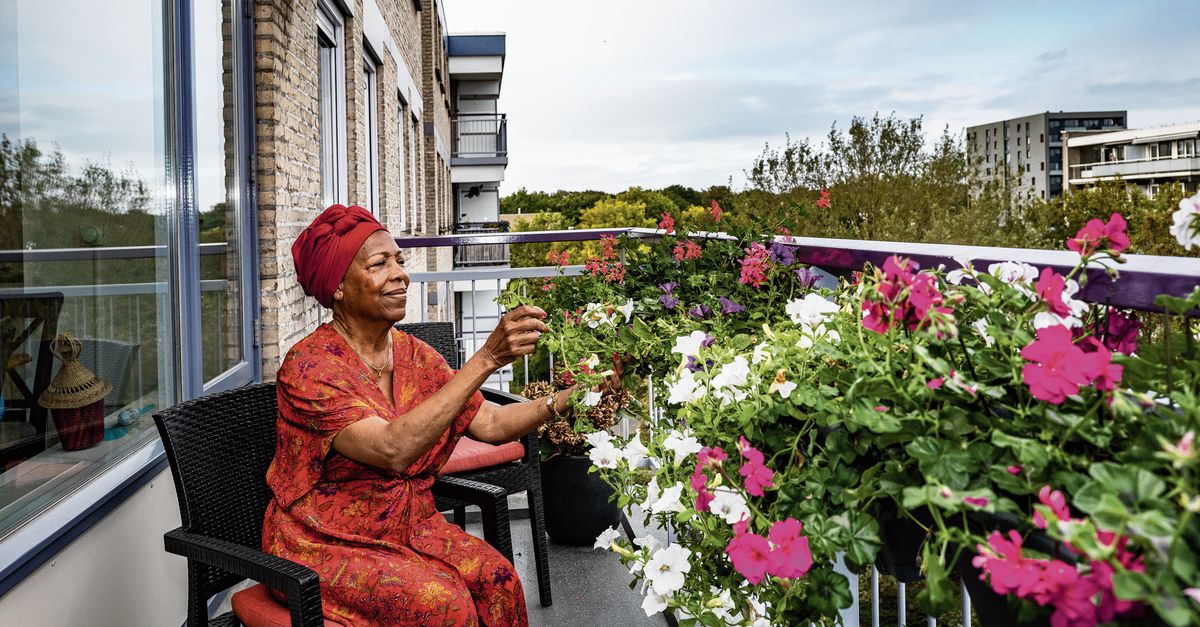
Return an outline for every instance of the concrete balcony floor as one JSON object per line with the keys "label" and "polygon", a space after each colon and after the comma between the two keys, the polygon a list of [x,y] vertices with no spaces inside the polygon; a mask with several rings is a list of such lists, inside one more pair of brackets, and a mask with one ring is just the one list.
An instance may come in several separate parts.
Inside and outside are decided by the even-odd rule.
{"label": "concrete balcony floor", "polygon": [[[511,527],[515,566],[523,584],[531,627],[546,627],[568,625],[575,627],[606,627],[617,625],[624,627],[661,627],[668,624],[662,613],[647,617],[641,607],[643,596],[628,586],[633,578],[614,553],[586,547],[571,547],[548,542],[553,600],[551,607],[540,607],[537,578],[532,541],[524,494],[510,496]],[[482,538],[482,527],[476,522],[471,522],[473,511],[468,509],[468,532]],[[637,520],[631,520],[635,533],[640,535],[645,532]],[[665,532],[655,531],[655,535],[665,543]]]}

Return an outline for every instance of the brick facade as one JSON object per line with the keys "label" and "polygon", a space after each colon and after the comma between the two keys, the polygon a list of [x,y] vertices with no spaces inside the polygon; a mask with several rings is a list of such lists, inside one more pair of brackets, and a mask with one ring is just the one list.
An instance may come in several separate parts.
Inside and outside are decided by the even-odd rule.
{"label": "brick facade", "polygon": [[[402,201],[409,216],[407,233],[437,233],[451,224],[449,166],[437,153],[433,136],[424,132],[433,122],[446,142],[449,137],[449,94],[441,92],[428,65],[438,65],[447,91],[445,48],[440,37],[431,33],[444,30],[436,2],[422,2],[420,11],[412,0],[352,0],[348,11],[340,10],[343,23],[340,51],[345,63],[344,77],[347,197],[338,202],[368,206],[368,144],[365,119],[368,106],[375,110],[378,134],[379,215],[382,222],[400,236]],[[321,129],[319,88],[318,0],[255,0],[255,104],[257,120],[259,255],[263,376],[271,380],[287,350],[329,316],[297,283],[289,247],[300,232],[322,209],[321,162]],[[375,102],[367,102],[364,43],[366,20],[377,20],[371,47],[378,60]],[[449,249],[433,252],[408,250],[410,269],[447,270],[453,265]],[[413,121],[411,103],[401,111],[402,69],[420,92],[421,121]],[[410,309],[415,315],[419,299],[411,298]],[[403,143],[399,126],[403,114],[405,130]]]}

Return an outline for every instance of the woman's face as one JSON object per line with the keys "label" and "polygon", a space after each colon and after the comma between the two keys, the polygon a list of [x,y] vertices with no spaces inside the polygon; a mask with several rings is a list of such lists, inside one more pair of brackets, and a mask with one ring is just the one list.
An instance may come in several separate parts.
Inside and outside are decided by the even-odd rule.
{"label": "woman's face", "polygon": [[403,266],[404,258],[394,239],[387,231],[375,231],[364,243],[351,263],[338,289],[334,295],[335,303],[345,315],[372,320],[387,320],[390,324],[404,319],[410,278]]}

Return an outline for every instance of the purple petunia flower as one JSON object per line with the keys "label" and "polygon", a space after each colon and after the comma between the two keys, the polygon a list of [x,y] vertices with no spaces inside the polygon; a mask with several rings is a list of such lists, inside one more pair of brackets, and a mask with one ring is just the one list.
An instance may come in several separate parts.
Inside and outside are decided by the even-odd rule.
{"label": "purple petunia flower", "polygon": [[745,308],[736,302],[728,298],[721,296],[719,300],[721,307],[721,315],[730,315],[735,313],[744,312]]}
{"label": "purple petunia flower", "polygon": [[770,245],[770,252],[772,257],[772,261],[789,268],[794,262],[794,253],[791,246],[785,245],[777,242]]}
{"label": "purple petunia flower", "polygon": [[679,299],[673,296],[669,294],[665,294],[659,298],[665,309],[672,310],[679,305],[680,301]]}
{"label": "purple petunia flower", "polygon": [[701,343],[701,346],[705,348],[712,346],[715,342],[716,338],[710,334],[706,333],[704,339]]}
{"label": "purple petunia flower", "polygon": [[702,366],[695,356],[688,355],[686,363],[684,367],[693,372],[700,372],[712,367],[715,362],[711,359],[706,359],[704,364]]}
{"label": "purple petunia flower", "polygon": [[709,319],[712,315],[712,309],[706,305],[702,304],[699,304],[686,312],[694,318],[703,319]]}
{"label": "purple petunia flower", "polygon": [[811,288],[820,278],[819,274],[808,267],[801,267],[796,270],[797,279],[806,287]]}
{"label": "purple petunia flower", "polygon": [[658,287],[666,294],[670,295],[673,291],[678,285],[676,282],[668,282],[659,285]]}

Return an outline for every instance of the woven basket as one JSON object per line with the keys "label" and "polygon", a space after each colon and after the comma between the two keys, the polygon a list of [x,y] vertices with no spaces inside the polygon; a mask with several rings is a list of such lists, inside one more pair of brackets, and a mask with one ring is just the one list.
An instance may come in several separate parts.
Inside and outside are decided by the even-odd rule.
{"label": "woven basket", "polygon": [[38,401],[40,405],[48,409],[71,409],[85,407],[103,399],[114,389],[110,383],[100,378],[77,361],[82,347],[82,343],[67,332],[63,332],[51,343],[51,352],[62,361],[63,366],[48,387],[39,397]]}

